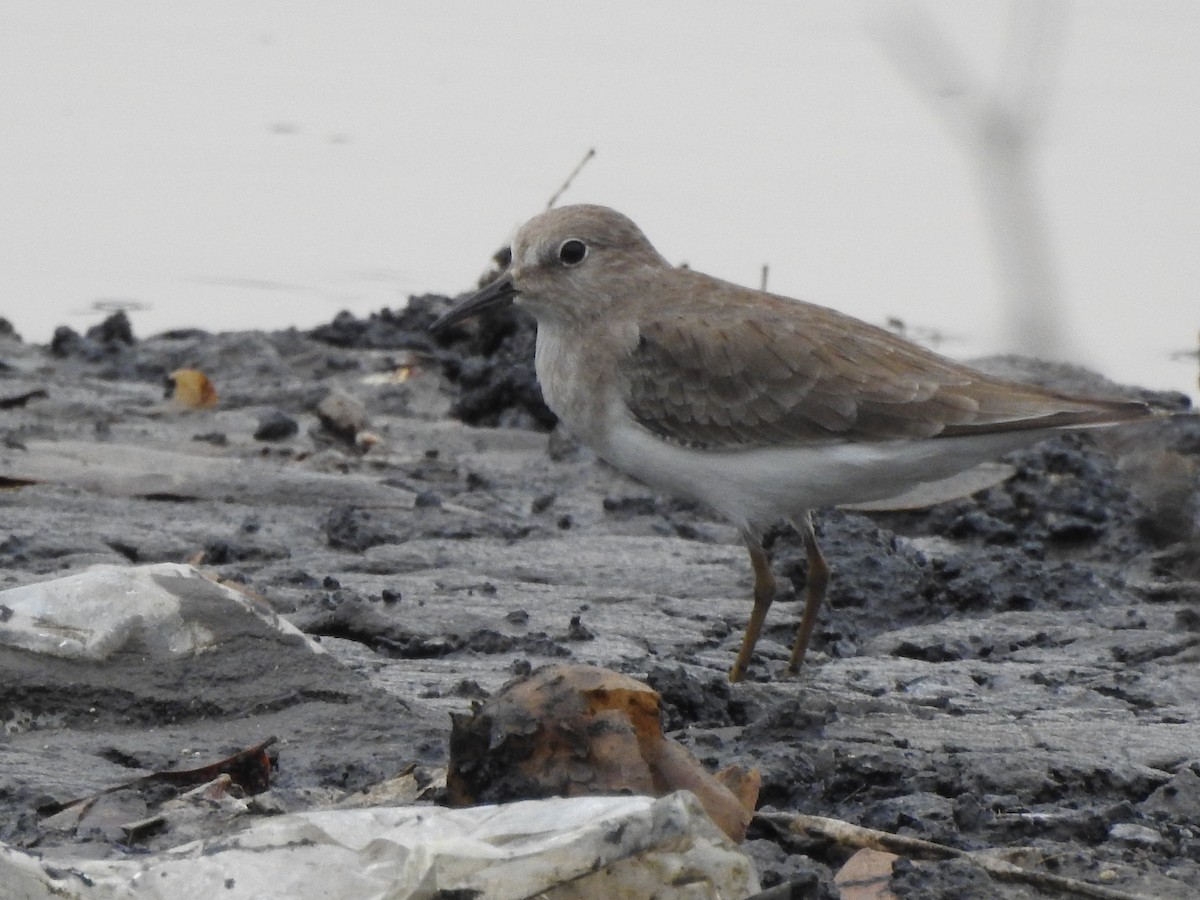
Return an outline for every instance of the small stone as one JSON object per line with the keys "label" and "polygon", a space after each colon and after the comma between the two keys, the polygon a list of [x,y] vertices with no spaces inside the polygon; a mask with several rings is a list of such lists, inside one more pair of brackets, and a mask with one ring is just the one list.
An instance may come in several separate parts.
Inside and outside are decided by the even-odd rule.
{"label": "small stone", "polygon": [[273,410],[260,417],[258,426],[253,435],[254,439],[260,441],[278,441],[287,439],[297,434],[299,427],[297,421],[278,410]]}
{"label": "small stone", "polygon": [[321,400],[316,409],[316,413],[323,428],[338,439],[353,444],[358,433],[369,426],[370,421],[364,404],[356,398],[339,389],[334,389]]}
{"label": "small stone", "polygon": [[582,623],[581,617],[577,615],[571,618],[568,626],[567,639],[573,641],[590,641],[595,640],[596,636],[594,632]]}
{"label": "small stone", "polygon": [[136,341],[129,318],[124,310],[119,310],[96,325],[88,329],[86,333],[86,338],[103,344],[123,343],[132,346]]}
{"label": "small stone", "polygon": [[1130,823],[1118,823],[1111,827],[1108,834],[1110,840],[1137,847],[1150,848],[1160,845],[1163,841],[1162,836],[1155,830],[1146,826]]}
{"label": "small stone", "polygon": [[439,507],[443,504],[441,498],[436,492],[427,490],[418,493],[413,501],[416,508],[434,508]]}

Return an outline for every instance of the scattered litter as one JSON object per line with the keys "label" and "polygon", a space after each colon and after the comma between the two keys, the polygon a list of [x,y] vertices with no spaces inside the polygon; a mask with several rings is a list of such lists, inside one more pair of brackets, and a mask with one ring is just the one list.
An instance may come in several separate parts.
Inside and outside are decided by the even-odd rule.
{"label": "scattered litter", "polygon": [[6,611],[0,624],[0,645],[72,659],[105,660],[122,650],[132,650],[153,656],[179,656],[197,653],[221,642],[226,635],[271,629],[281,637],[319,653],[325,651],[276,613],[243,593],[218,585],[190,566],[175,564],[159,564],[135,567],[98,566],[78,574],[0,591],[0,608]]}
{"label": "scattered litter", "polygon": [[217,405],[219,397],[215,387],[204,373],[195,369],[177,369],[166,377],[167,395],[175,406],[184,409],[211,409]]}
{"label": "scattered litter", "polygon": [[6,886],[6,896],[28,900],[207,900],[216,896],[228,900],[303,900],[307,898],[352,897],[361,900],[402,900],[454,895],[506,900],[536,896],[554,900],[605,897],[711,900],[746,897],[760,888],[751,862],[714,826],[693,795],[681,792],[658,799],[637,796],[555,799],[455,810],[433,806],[320,811],[270,817],[234,834],[194,841],[166,851],[115,860],[38,858],[0,844],[0,882]]}
{"label": "scattered litter", "polygon": [[189,788],[208,783],[223,777],[247,794],[261,793],[269,787],[272,763],[267,751],[278,740],[274,736],[211,764],[196,768],[160,771],[111,787],[90,796],[59,803],[49,803],[38,808],[39,814],[50,817],[69,809],[89,805],[100,797],[126,790],[136,790],[150,786],[163,784]]}

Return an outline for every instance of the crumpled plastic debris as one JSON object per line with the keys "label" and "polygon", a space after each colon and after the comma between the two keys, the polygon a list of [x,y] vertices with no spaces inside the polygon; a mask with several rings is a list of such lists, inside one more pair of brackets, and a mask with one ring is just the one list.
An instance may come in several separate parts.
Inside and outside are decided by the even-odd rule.
{"label": "crumpled plastic debris", "polygon": [[164,852],[120,860],[40,859],[0,844],[0,883],[14,900],[206,900],[210,898],[270,900],[347,897],[363,900],[418,900],[445,892],[503,900],[537,896],[554,900],[608,897],[709,900],[746,897],[760,889],[753,865],[712,823],[693,794],[681,791],[663,798],[633,797],[564,798],[453,810],[433,806],[319,811],[273,817],[237,833],[192,842]]}
{"label": "crumpled plastic debris", "polygon": [[103,661],[122,650],[135,650],[153,656],[181,656],[201,651],[220,642],[223,635],[270,628],[318,653],[326,652],[294,626],[245,594],[216,584],[189,565],[157,564],[136,567],[98,566],[84,572],[54,580],[25,585],[0,592],[0,645],[72,659]]}
{"label": "crumpled plastic debris", "polygon": [[633,792],[657,797],[678,790],[693,791],[718,826],[732,839],[741,842],[753,815],[760,784],[759,772],[732,765],[713,776],[685,747],[665,736],[660,726],[660,695],[644,683],[609,669],[583,665],[549,666],[510,682],[471,715],[453,715],[447,790],[451,804],[460,805],[554,796],[586,796]]}

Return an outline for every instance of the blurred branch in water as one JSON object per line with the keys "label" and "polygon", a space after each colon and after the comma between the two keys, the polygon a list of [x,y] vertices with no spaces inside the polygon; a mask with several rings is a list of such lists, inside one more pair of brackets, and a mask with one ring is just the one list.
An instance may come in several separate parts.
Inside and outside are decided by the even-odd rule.
{"label": "blurred branch in water", "polygon": [[1009,319],[1007,341],[1012,349],[1044,358],[1065,358],[1071,354],[1059,317],[1058,284],[1034,168],[1036,144],[1042,132],[1066,25],[1066,5],[1060,0],[1018,0],[1011,5],[1012,17],[997,79],[989,86],[975,73],[919,5],[912,2],[889,5],[872,30],[891,62],[939,115],[964,148],[980,185],[985,217],[989,227]]}

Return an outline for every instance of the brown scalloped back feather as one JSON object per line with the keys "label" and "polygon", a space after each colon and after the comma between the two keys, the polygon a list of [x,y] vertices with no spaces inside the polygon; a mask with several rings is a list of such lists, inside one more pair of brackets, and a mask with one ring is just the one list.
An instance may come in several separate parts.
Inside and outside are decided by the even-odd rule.
{"label": "brown scalloped back feather", "polygon": [[651,282],[669,273],[670,285],[643,284],[644,295],[678,299],[641,313],[638,342],[627,361],[627,404],[632,417],[655,434],[692,447],[728,448],[838,441],[858,442],[949,437],[1010,431],[1111,424],[1154,416],[1146,403],[1085,398],[992,377],[920,347],[900,337],[827,308],[736,286],[686,269],[663,269],[656,274],[642,274]]}

